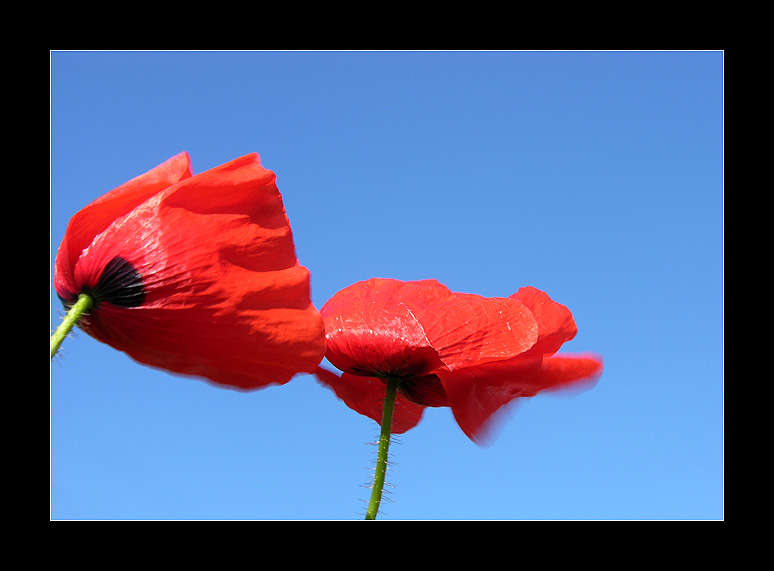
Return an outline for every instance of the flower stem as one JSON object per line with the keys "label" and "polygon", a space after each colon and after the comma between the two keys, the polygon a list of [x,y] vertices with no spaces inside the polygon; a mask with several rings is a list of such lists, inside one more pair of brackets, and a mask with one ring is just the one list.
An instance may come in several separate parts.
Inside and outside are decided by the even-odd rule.
{"label": "flower stem", "polygon": [[94,306],[93,298],[87,294],[81,293],[75,304],[71,307],[63,320],[51,338],[51,359],[57,353],[65,337],[80,320],[85,313]]}
{"label": "flower stem", "polygon": [[387,379],[387,385],[382,417],[380,437],[378,447],[378,454],[371,496],[365,519],[368,520],[375,520],[381,500],[387,467],[387,462],[391,431],[394,407],[398,386],[401,378],[389,376]]}

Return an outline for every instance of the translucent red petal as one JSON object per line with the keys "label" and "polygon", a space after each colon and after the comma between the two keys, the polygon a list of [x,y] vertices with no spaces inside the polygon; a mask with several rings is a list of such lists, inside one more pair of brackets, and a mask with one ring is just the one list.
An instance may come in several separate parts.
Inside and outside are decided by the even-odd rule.
{"label": "translucent red petal", "polygon": [[570,388],[590,388],[601,373],[603,367],[601,358],[594,354],[554,356],[545,360],[524,358],[494,362],[439,374],[445,388],[452,411],[461,429],[473,440],[480,443],[485,441],[494,414],[504,405],[518,398],[532,397],[541,392]]}
{"label": "translucent red petal", "polygon": [[[321,383],[334,391],[338,398],[342,400],[348,407],[357,412],[372,419],[381,425],[386,388],[385,382],[375,377],[362,376],[343,373],[339,375],[319,366],[314,375]],[[392,421],[392,433],[403,433],[417,425],[421,419],[425,407],[409,401],[403,394],[397,393]]]}
{"label": "translucent red petal", "polygon": [[538,326],[538,338],[530,353],[535,356],[542,355],[550,355],[556,352],[566,342],[574,338],[577,332],[577,328],[570,310],[566,307],[552,300],[546,293],[531,286],[521,288],[509,298],[517,300],[526,306],[532,314]]}
{"label": "translucent red petal", "polygon": [[538,339],[538,326],[531,312],[520,301],[503,298],[487,298],[473,294],[453,293],[444,300],[435,303],[425,309],[420,316],[421,323],[428,338],[446,367],[452,370],[519,355],[531,349]]}

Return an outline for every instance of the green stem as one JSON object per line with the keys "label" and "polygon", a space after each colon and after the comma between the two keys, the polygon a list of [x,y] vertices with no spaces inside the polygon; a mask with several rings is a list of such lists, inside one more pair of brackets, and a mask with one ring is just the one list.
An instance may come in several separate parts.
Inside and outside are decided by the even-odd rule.
{"label": "green stem", "polygon": [[386,378],[387,382],[386,393],[383,410],[377,460],[371,496],[368,508],[366,514],[366,520],[375,520],[381,500],[387,467],[387,462],[395,400],[398,386],[400,382],[400,378],[391,376]]}
{"label": "green stem", "polygon": [[65,317],[51,338],[51,359],[57,353],[65,337],[80,320],[87,311],[93,307],[94,303],[92,296],[82,293],[74,305],[69,310]]}

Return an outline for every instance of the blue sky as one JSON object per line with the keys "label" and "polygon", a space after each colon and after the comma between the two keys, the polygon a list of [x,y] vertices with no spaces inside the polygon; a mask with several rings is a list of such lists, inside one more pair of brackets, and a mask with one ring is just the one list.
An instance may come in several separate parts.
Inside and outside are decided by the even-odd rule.
{"label": "blue sky", "polygon": [[[274,171],[294,233],[298,258],[311,271],[313,301],[318,308],[340,289],[366,278],[437,279],[453,290],[505,297],[526,284],[543,290],[573,311],[580,332],[562,351],[602,353],[606,370],[594,389],[573,395],[540,395],[507,409],[492,444],[482,448],[465,438],[448,409],[428,409],[422,422],[392,445],[388,489],[379,519],[723,519],[723,52],[393,52],[52,52],[50,59],[50,329],[54,330],[64,312],[52,288],[54,257],[70,217],[90,201],[185,149],[198,173],[250,152],[259,152],[263,165]],[[50,364],[50,518],[55,519],[362,519],[368,497],[379,427],[351,410],[310,376],[299,376],[285,386],[244,394],[146,367],[78,332]]]}

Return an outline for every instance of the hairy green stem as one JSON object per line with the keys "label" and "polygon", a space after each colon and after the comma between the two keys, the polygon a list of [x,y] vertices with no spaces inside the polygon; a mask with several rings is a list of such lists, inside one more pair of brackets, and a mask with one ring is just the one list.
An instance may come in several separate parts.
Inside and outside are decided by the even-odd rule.
{"label": "hairy green stem", "polygon": [[366,514],[366,520],[375,520],[381,500],[387,467],[387,462],[390,440],[394,407],[398,386],[400,382],[400,378],[391,376],[387,378],[387,385],[382,417],[380,437],[378,447],[377,461],[370,501]]}
{"label": "hairy green stem", "polygon": [[82,293],[74,305],[69,310],[65,317],[51,338],[51,359],[57,353],[65,337],[80,320],[87,311],[93,307],[94,303],[92,296]]}

